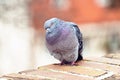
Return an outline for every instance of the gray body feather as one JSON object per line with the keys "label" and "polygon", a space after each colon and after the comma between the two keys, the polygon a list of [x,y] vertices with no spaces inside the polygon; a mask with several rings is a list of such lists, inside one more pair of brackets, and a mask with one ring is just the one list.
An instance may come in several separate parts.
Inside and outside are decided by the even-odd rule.
{"label": "gray body feather", "polygon": [[77,61],[79,57],[81,61],[82,60],[82,56],[81,54],[83,46],[82,39],[82,35],[79,29],[76,24],[69,22],[64,21],[56,18],[53,18],[51,19],[47,21],[46,21],[44,26],[46,30],[46,45],[48,49],[49,50],[51,55],[53,55],[56,59],[60,60],[62,64],[70,63],[71,64]]}

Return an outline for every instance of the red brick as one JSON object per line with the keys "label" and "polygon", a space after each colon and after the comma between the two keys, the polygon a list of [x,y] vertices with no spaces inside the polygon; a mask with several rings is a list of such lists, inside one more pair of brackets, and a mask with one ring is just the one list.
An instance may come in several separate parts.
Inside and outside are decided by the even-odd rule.
{"label": "red brick", "polygon": [[116,59],[120,59],[120,53],[116,53],[114,54],[108,54],[104,57]]}
{"label": "red brick", "polygon": [[114,75],[115,79],[116,80],[120,80],[120,74],[116,74]]}
{"label": "red brick", "polygon": [[63,66],[59,65],[51,65],[39,67],[38,69],[30,70],[26,71],[22,71],[18,73],[14,74],[16,73],[12,74],[5,75],[1,78],[7,78],[9,80],[9,79],[14,80],[47,80],[45,79],[54,80],[120,80],[120,68],[119,64],[120,64],[119,62],[120,60],[107,58],[86,58],[86,59],[77,63],[79,65],[74,66],[70,66],[64,65]]}
{"label": "red brick", "polygon": [[120,74],[120,66],[107,64],[103,63],[101,63],[90,61],[80,61],[78,64],[81,66],[89,67],[88,66],[96,69],[100,69],[104,70],[111,71],[117,74]]}
{"label": "red brick", "polygon": [[26,75],[16,74],[15,73],[11,74],[5,75],[2,77],[8,80],[40,80],[47,79],[49,78],[45,78],[40,76],[38,77],[39,76],[35,77],[37,76]]}
{"label": "red brick", "polygon": [[87,76],[80,75],[76,75],[68,73],[65,73],[53,70],[42,67],[40,68],[38,69],[40,70],[26,71],[20,72],[20,74],[29,75],[31,75],[35,77],[36,76],[43,76],[47,77],[51,79],[60,80],[94,80],[94,78]]}
{"label": "red brick", "polygon": [[[15,79],[7,77],[0,77],[0,80],[15,80]],[[16,80],[18,80],[17,78]]]}
{"label": "red brick", "polygon": [[88,67],[78,66],[67,66],[53,65],[48,65],[50,66],[40,67],[38,68],[41,69],[42,68],[55,70],[59,72],[59,71],[63,71],[66,72],[80,75],[84,75],[94,77],[100,76],[106,74],[107,72],[103,70],[100,70]]}
{"label": "red brick", "polygon": [[104,63],[113,65],[117,65],[120,66],[120,60],[116,59],[112,59],[103,57],[91,57],[87,58],[84,60],[97,62]]}

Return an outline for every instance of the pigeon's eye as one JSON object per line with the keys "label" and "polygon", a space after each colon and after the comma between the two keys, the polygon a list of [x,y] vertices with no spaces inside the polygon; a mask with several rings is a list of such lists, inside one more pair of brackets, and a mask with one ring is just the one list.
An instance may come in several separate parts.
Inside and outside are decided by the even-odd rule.
{"label": "pigeon's eye", "polygon": [[46,30],[50,27],[46,27],[45,30]]}
{"label": "pigeon's eye", "polygon": [[44,29],[47,30],[47,28]]}
{"label": "pigeon's eye", "polygon": [[54,25],[54,23],[51,23],[50,27]]}

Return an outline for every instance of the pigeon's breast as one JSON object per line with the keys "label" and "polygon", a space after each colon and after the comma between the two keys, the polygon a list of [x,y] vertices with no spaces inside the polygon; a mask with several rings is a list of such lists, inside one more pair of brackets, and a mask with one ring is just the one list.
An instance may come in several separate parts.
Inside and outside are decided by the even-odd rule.
{"label": "pigeon's breast", "polygon": [[47,46],[50,52],[53,52],[55,50],[59,50],[64,52],[74,49],[77,45],[78,47],[78,42],[75,31],[73,30],[75,29],[67,28],[68,29],[64,28],[62,31],[61,35],[58,37],[57,42],[53,45],[47,44]]}
{"label": "pigeon's breast", "polygon": [[52,32],[48,32],[46,35],[46,43],[50,45],[53,45],[57,43],[59,39],[59,37],[60,37],[62,33],[61,30],[53,30]]}

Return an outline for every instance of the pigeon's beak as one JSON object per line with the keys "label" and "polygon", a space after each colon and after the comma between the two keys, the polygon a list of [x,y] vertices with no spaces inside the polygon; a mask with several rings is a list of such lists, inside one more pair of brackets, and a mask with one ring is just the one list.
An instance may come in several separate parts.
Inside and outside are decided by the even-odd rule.
{"label": "pigeon's beak", "polygon": [[50,28],[47,28],[46,30],[47,34],[49,32],[50,33],[51,32]]}

